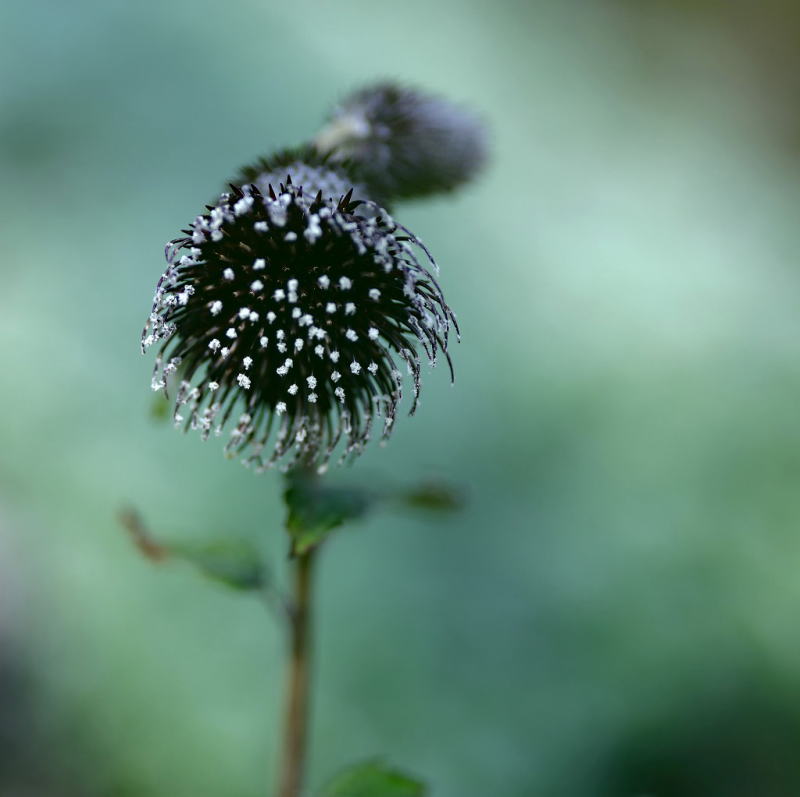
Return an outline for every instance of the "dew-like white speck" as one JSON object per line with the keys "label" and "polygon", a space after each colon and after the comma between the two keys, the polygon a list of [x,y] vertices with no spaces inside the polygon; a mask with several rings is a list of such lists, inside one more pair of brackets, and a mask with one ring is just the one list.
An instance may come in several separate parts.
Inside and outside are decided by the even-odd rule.
{"label": "dew-like white speck", "polygon": [[233,327],[229,327],[226,332],[226,336],[231,339],[233,339],[237,337],[237,335],[236,331]]}
{"label": "dew-like white speck", "polygon": [[242,307],[239,311],[238,316],[239,314],[239,318],[244,319],[249,317],[251,311],[250,308],[246,307]]}
{"label": "dew-like white speck", "polygon": [[244,374],[240,373],[237,376],[237,381],[240,386],[245,389],[249,389],[251,385],[251,379]]}
{"label": "dew-like white speck", "polygon": [[381,291],[377,288],[373,288],[369,290],[368,294],[371,299],[375,301],[379,300],[381,295]]}
{"label": "dew-like white speck", "polygon": [[353,302],[348,302],[345,306],[345,315],[354,315],[356,311],[356,306]]}
{"label": "dew-like white speck", "polygon": [[257,271],[265,269],[266,265],[266,262],[264,258],[256,258],[253,265],[253,270]]}
{"label": "dew-like white speck", "polygon": [[313,389],[317,386],[317,382],[316,378],[312,375],[313,376],[308,376],[306,379],[309,389]]}
{"label": "dew-like white speck", "polygon": [[350,369],[353,374],[359,374],[361,370],[361,366],[358,362],[354,360],[350,365]]}
{"label": "dew-like white speck", "polygon": [[317,395],[313,392],[308,395],[308,401],[311,403],[316,403],[317,401]]}
{"label": "dew-like white speck", "polygon": [[368,365],[368,371],[373,374],[373,375],[377,373],[378,369],[378,367],[376,363],[372,362]]}
{"label": "dew-like white speck", "polygon": [[340,289],[345,290],[349,290],[352,286],[352,282],[347,276],[342,276],[339,280],[339,285]]}
{"label": "dew-like white speck", "polygon": [[219,387],[219,383],[215,381],[212,381],[208,383],[208,388],[211,392],[216,391]]}
{"label": "dew-like white speck", "polygon": [[358,340],[358,336],[356,332],[352,329],[348,328],[345,334],[346,338],[354,342]]}
{"label": "dew-like white speck", "polygon": [[223,279],[230,281],[234,279],[235,274],[233,268],[227,267],[229,268],[224,269],[223,274]]}
{"label": "dew-like white speck", "polygon": [[330,285],[330,281],[329,276],[323,275],[318,278],[318,283],[322,289],[327,289]]}
{"label": "dew-like white speck", "polygon": [[243,358],[242,362],[245,369],[245,370],[249,370],[253,362],[253,358],[249,356],[247,356]]}
{"label": "dew-like white speck", "polygon": [[326,304],[326,312],[330,314],[335,313],[337,308],[336,304],[332,302],[330,302]]}
{"label": "dew-like white speck", "polygon": [[216,339],[212,339],[209,343],[208,346],[212,351],[216,351],[220,348],[221,344],[219,340],[215,338]]}
{"label": "dew-like white speck", "polygon": [[329,356],[332,362],[337,363],[340,357],[340,355],[338,351],[332,351]]}
{"label": "dew-like white speck", "polygon": [[244,214],[249,210],[252,205],[254,200],[252,196],[244,196],[235,203],[233,207],[236,216],[240,216]]}
{"label": "dew-like white speck", "polygon": [[331,374],[331,379],[334,383],[340,380],[341,376],[341,374],[337,371],[333,371]]}
{"label": "dew-like white speck", "polygon": [[211,314],[215,316],[219,314],[223,308],[223,304],[220,300],[216,300],[211,303],[210,308]]}
{"label": "dew-like white speck", "polygon": [[257,279],[252,282],[250,286],[251,291],[255,292],[259,292],[263,289],[264,285],[262,281]]}
{"label": "dew-like white speck", "polygon": [[275,411],[277,415],[281,415],[286,412],[287,406],[284,402],[280,401],[275,405]]}
{"label": "dew-like white speck", "polygon": [[368,331],[368,336],[370,340],[374,340],[378,338],[379,336],[379,332],[377,328],[371,327]]}
{"label": "dew-like white speck", "polygon": [[298,386],[295,384],[293,384],[289,386],[288,390],[289,394],[294,395],[298,392]]}
{"label": "dew-like white speck", "polygon": [[275,301],[283,301],[286,296],[284,289],[276,289],[272,296]]}
{"label": "dew-like white speck", "polygon": [[260,340],[260,344],[261,348],[265,348],[268,346],[269,340],[267,336],[261,336]]}

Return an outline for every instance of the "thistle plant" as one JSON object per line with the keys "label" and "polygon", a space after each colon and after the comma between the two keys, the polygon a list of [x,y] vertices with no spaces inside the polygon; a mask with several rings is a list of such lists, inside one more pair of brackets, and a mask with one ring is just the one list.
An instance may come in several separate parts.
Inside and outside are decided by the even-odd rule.
{"label": "thistle plant", "polygon": [[[421,240],[387,210],[393,200],[451,190],[471,177],[484,161],[484,132],[474,115],[444,100],[387,83],[357,91],[334,109],[330,123],[311,143],[261,159],[243,170],[213,204],[207,206],[166,248],[167,266],[156,287],[152,308],[142,334],[142,350],[157,349],[151,387],[171,398],[175,427],[222,439],[225,453],[260,473],[276,466],[286,474],[287,527],[294,578],[293,595],[285,601],[291,647],[283,748],[277,794],[281,797],[301,795],[307,736],[314,559],[331,529],[362,514],[381,499],[400,498],[417,505],[442,505],[444,494],[418,489],[403,493],[329,486],[323,477],[331,462],[350,463],[374,436],[386,441],[395,427],[405,392],[410,415],[417,409],[423,364],[446,360],[451,381],[453,369],[449,348],[459,328],[438,283],[436,262]],[[327,787],[326,796],[422,794],[422,787],[400,774],[371,763],[341,775]],[[153,540],[134,515],[125,520],[140,548],[155,560],[177,552]],[[194,562],[213,575],[241,587],[226,561],[193,555]],[[246,585],[260,584],[258,576],[249,571]]]}

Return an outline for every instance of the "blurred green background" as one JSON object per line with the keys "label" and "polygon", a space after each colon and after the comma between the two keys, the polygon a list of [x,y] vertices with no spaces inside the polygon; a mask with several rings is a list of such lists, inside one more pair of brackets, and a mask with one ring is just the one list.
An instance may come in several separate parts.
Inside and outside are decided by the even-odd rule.
{"label": "blurred green background", "polygon": [[800,188],[800,7],[795,2],[410,0],[401,4],[327,0],[129,3],[118,0],[3,0],[0,4],[0,385],[0,794],[20,796],[257,797],[272,784],[285,651],[275,624],[257,602],[205,582],[187,567],[156,568],[138,557],[115,520],[120,506],[135,505],[157,532],[174,541],[245,535],[257,541],[283,579],[285,548],[277,473],[258,477],[223,458],[219,446],[178,434],[151,418],[150,359],[139,355],[139,336],[163,262],[162,248],[244,162],[313,134],[331,102],[365,81],[394,76],[465,102],[482,111],[491,128],[493,163],[478,183],[457,197],[399,207],[397,215],[429,245],[442,266],[442,284],[464,330],[453,388],[442,370],[428,375],[421,412],[335,481],[445,479],[466,487],[467,509],[441,520],[390,512],[338,533],[323,556],[310,785],[315,788],[345,763],[378,754],[427,779],[435,797],[635,795],[800,795],[800,534],[800,275],[798,271]]}

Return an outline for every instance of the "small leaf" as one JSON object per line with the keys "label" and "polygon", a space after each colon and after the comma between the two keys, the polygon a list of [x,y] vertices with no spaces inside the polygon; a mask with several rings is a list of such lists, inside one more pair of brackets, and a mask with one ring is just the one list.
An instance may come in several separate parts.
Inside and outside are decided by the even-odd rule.
{"label": "small leaf", "polygon": [[154,562],[160,562],[169,557],[169,550],[154,539],[146,528],[139,515],[135,510],[129,508],[121,511],[118,518],[128,533],[131,539],[142,555]]}
{"label": "small leaf", "polygon": [[120,520],[138,549],[147,559],[158,563],[171,559],[178,559],[189,562],[209,578],[240,590],[262,590],[268,583],[268,571],[262,558],[252,544],[243,540],[220,540],[197,544],[189,543],[166,544],[155,540],[135,510],[125,509],[119,514]]}
{"label": "small leaf", "polygon": [[321,792],[320,797],[423,797],[427,792],[425,785],[417,780],[392,768],[380,761],[369,761],[348,768],[335,777]]}
{"label": "small leaf", "polygon": [[231,541],[224,540],[199,545],[177,544],[170,547],[170,553],[191,563],[207,576],[230,587],[241,590],[258,590],[264,588],[267,582],[266,568],[254,546],[241,540]]}
{"label": "small leaf", "polygon": [[293,551],[297,554],[302,554],[321,542],[330,532],[348,520],[353,520],[363,516],[375,500],[374,495],[362,489],[349,487],[332,487],[324,486],[319,482],[304,476],[291,475],[284,496],[288,510],[287,529],[293,541]]}
{"label": "small leaf", "polygon": [[400,501],[410,507],[429,511],[448,512],[460,510],[464,504],[463,492],[445,482],[431,481],[422,483],[411,489],[398,493]]}
{"label": "small leaf", "polygon": [[161,422],[165,421],[170,417],[171,405],[169,401],[163,393],[164,392],[159,392],[153,397],[150,408],[150,415],[151,419],[157,422]]}

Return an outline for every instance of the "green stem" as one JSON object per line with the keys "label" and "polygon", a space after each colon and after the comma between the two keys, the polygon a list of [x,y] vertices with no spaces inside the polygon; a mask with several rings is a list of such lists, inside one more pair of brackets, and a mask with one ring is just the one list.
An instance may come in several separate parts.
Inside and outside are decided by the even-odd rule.
{"label": "green stem", "polygon": [[290,620],[291,650],[288,679],[288,688],[278,797],[300,797],[307,746],[310,687],[310,677],[313,565],[315,550],[313,548],[295,558],[295,563],[293,603]]}

